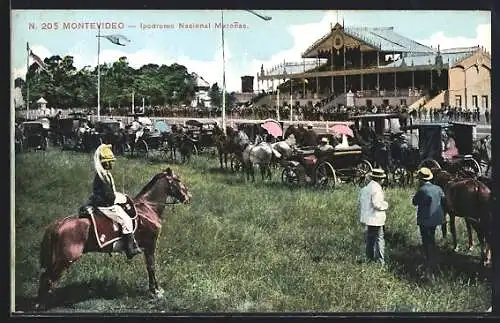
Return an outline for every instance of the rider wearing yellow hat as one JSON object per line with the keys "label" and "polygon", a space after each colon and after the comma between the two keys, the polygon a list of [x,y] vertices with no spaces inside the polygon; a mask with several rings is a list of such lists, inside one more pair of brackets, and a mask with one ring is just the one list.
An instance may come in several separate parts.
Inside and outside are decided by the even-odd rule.
{"label": "rider wearing yellow hat", "polygon": [[133,222],[129,215],[116,203],[124,203],[126,199],[125,195],[116,191],[114,180],[110,171],[116,159],[113,153],[111,145],[101,144],[96,150],[94,157],[94,165],[96,172],[93,184],[93,194],[90,199],[92,205],[98,207],[115,207],[112,212],[103,213],[121,226],[123,235],[126,240],[126,254],[129,259],[141,252],[141,249],[138,247],[133,234]]}

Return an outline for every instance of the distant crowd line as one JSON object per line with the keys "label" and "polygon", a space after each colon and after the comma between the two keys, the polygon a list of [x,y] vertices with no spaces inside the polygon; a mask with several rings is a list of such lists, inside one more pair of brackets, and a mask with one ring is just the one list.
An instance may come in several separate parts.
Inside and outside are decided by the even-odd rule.
{"label": "distant crowd line", "polygon": [[[426,109],[422,107],[410,110],[407,106],[372,106],[346,107],[342,106],[323,108],[311,105],[305,106],[295,105],[291,113],[289,106],[283,106],[278,109],[276,106],[269,106],[249,107],[243,106],[226,108],[226,116],[235,119],[272,119],[300,121],[344,121],[350,116],[371,113],[394,113],[399,114],[401,119],[431,122],[458,121],[491,124],[490,111],[487,107],[482,113],[480,108],[468,109],[457,107],[447,107]],[[164,108],[157,106],[153,107],[136,108],[133,112],[143,114],[148,117],[163,117],[170,118],[174,117],[193,118],[220,118],[222,114],[221,108]],[[99,112],[103,116],[129,116],[133,113],[130,107],[112,109],[104,108]],[[61,117],[66,117],[77,111],[96,115],[96,109],[91,110],[83,109],[59,109]],[[30,110],[29,120],[43,117],[51,117],[44,111]],[[17,117],[25,117],[25,110],[24,115],[19,113]]]}

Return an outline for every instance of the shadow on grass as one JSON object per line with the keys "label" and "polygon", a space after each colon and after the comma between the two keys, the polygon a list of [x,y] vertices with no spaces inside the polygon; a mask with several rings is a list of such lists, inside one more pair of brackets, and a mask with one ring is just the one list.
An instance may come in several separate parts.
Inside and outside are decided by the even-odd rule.
{"label": "shadow on grass", "polygon": [[237,173],[231,170],[230,167],[226,168],[215,167],[212,167],[208,168],[207,172],[213,174],[217,174],[232,175],[236,175]]}
{"label": "shadow on grass", "polygon": [[[449,248],[438,245],[436,255],[437,259],[436,261],[438,269],[435,275],[437,279],[443,279],[447,280],[460,278],[465,280],[476,281],[474,280],[482,281],[486,280],[491,282],[491,269],[484,267],[478,256],[471,255],[459,252],[455,252]],[[390,252],[389,256],[391,264],[391,270],[398,276],[403,279],[418,283],[424,282],[423,275],[425,263],[425,259],[420,245],[406,245]]]}
{"label": "shadow on grass", "polygon": [[[101,299],[112,300],[125,297],[137,297],[147,295],[147,290],[137,287],[126,286],[118,280],[107,280],[96,278],[89,281],[76,282],[57,288],[52,296],[49,300],[46,309],[47,310],[59,307],[72,308],[76,304],[87,300],[96,299]],[[29,312],[35,312],[35,305],[37,301],[35,297],[16,296],[16,311]]]}

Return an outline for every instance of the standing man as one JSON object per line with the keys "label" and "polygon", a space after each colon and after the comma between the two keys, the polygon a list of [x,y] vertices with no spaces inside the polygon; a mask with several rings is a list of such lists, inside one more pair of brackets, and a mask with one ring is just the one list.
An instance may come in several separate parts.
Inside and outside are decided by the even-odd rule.
{"label": "standing man", "polygon": [[371,180],[366,186],[361,189],[359,197],[359,211],[360,223],[365,226],[366,255],[369,261],[377,261],[383,265],[385,264],[384,253],[385,246],[384,235],[384,227],[386,219],[386,211],[388,207],[381,184],[385,180],[386,175],[383,169],[373,169],[369,176],[370,176]]}
{"label": "standing man", "polygon": [[428,278],[433,276],[436,265],[436,254],[435,231],[437,226],[443,224],[444,220],[444,208],[443,210],[445,195],[441,187],[431,183],[430,181],[433,177],[432,171],[429,168],[423,167],[418,172],[417,176],[420,182],[420,186],[412,200],[413,205],[417,206],[417,225],[419,225],[423,248],[427,264],[426,275]]}

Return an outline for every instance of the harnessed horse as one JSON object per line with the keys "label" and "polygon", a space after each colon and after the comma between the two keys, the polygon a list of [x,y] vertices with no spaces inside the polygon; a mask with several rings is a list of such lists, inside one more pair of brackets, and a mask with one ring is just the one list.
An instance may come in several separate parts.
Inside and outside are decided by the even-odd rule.
{"label": "harnessed horse", "polygon": [[233,137],[233,143],[237,146],[236,150],[240,155],[244,171],[245,171],[247,180],[249,180],[251,175],[253,181],[255,181],[254,168],[254,164],[259,165],[263,181],[266,177],[271,180],[271,163],[273,156],[280,158],[281,154],[272,147],[270,143],[263,142],[257,145],[251,144],[247,134],[241,130]]}
{"label": "harnessed horse", "polygon": [[[46,229],[41,245],[40,256],[40,264],[43,271],[40,278],[37,309],[44,308],[50,295],[65,271],[85,253],[94,252],[105,253],[120,252],[124,249],[120,239],[115,237],[116,243],[102,244],[103,235],[98,236],[98,231],[111,235],[118,235],[113,229],[113,222],[97,210],[91,216],[70,216],[57,220]],[[131,207],[137,218],[135,225],[135,237],[139,246],[144,252],[149,281],[149,289],[152,295],[159,297],[163,296],[163,290],[159,287],[155,273],[155,252],[157,240],[160,232],[162,216],[166,205],[172,203],[166,203],[167,197],[171,197],[178,201],[186,204],[190,202],[191,194],[178,177],[168,168],[154,176],[150,182],[144,187],[134,199],[129,199],[132,203]]]}
{"label": "harnessed horse", "polygon": [[233,129],[229,126],[226,127],[226,135],[219,126],[216,125],[214,128],[214,138],[219,157],[220,165],[220,169],[228,168],[228,158],[230,159],[231,169],[234,170],[234,159],[230,158],[234,151],[234,147],[232,139],[233,133]]}
{"label": "harnessed horse", "polygon": [[[471,178],[454,176],[443,170],[435,171],[435,177],[434,182],[438,185],[442,187],[446,197],[445,210],[448,214],[450,219],[450,229],[452,236],[452,244],[453,250],[457,250],[455,217],[462,217],[465,219],[469,245],[470,250],[473,246],[472,229],[475,230],[480,244],[482,261],[485,266],[491,265],[491,260],[492,226],[493,222],[491,209],[492,197],[490,188],[483,182],[475,178]],[[443,229],[443,235],[447,232]]]}

